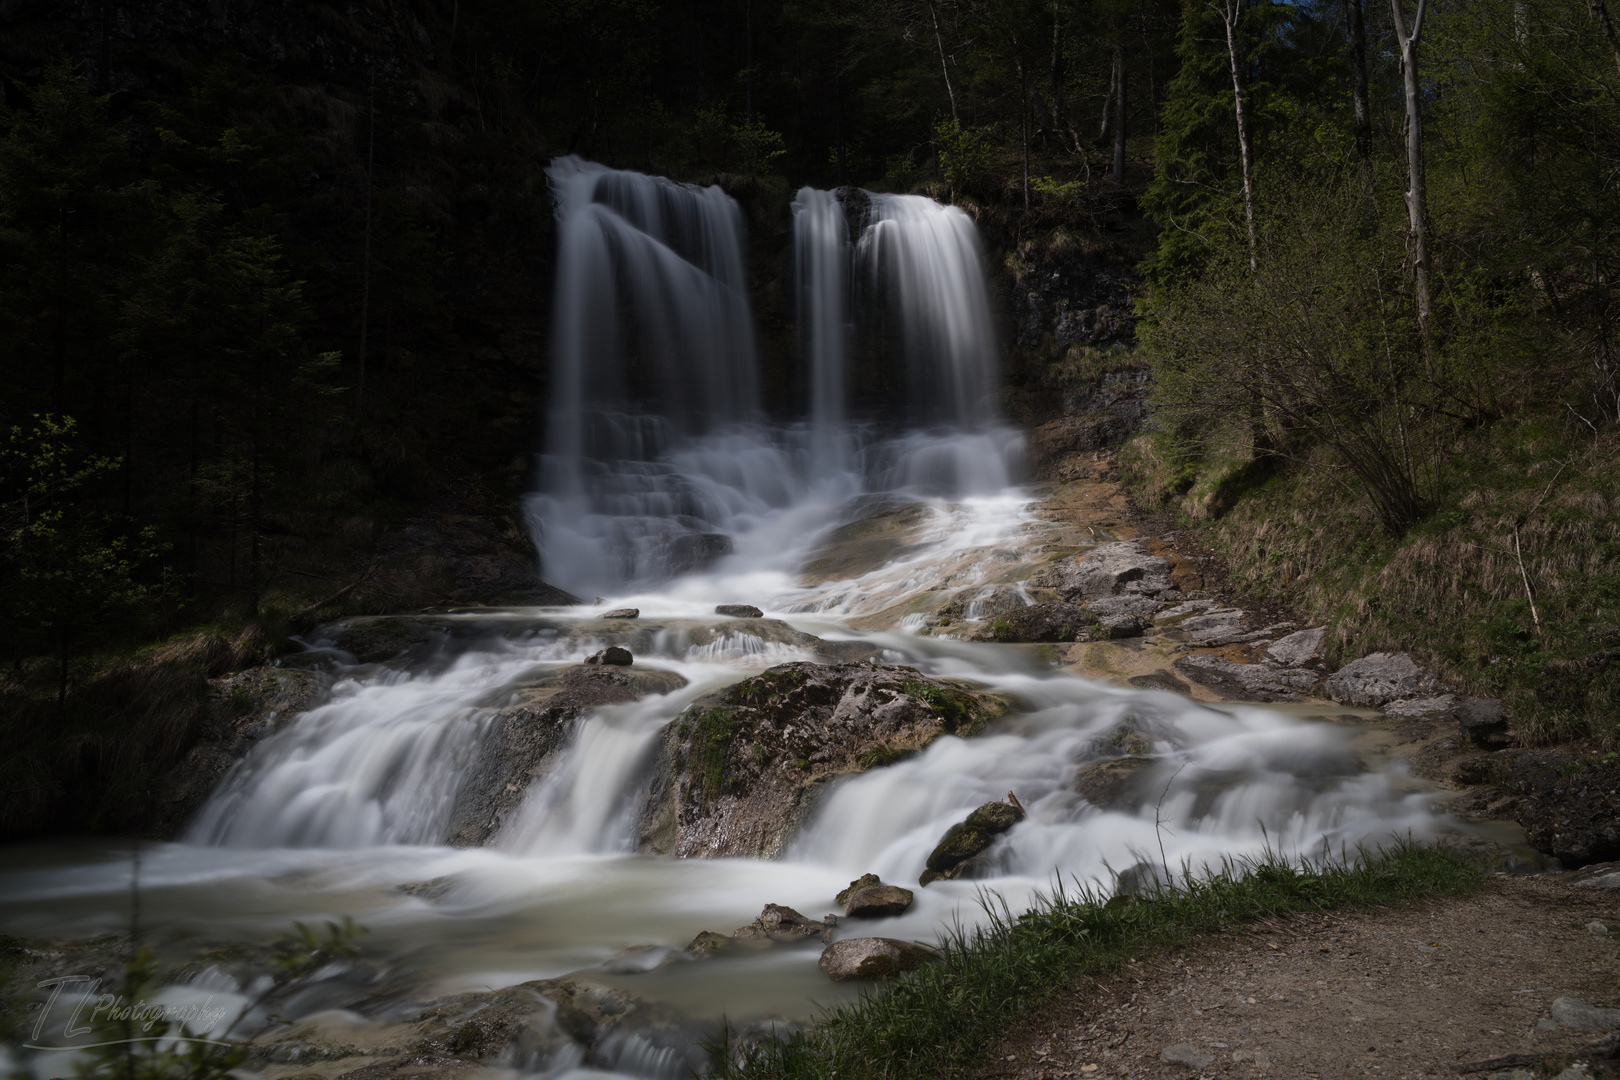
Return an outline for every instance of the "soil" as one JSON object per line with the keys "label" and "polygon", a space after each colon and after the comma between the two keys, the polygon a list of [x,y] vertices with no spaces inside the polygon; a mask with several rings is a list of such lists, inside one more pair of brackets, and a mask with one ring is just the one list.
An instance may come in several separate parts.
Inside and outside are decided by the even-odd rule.
{"label": "soil", "polygon": [[[1124,973],[1067,989],[1017,1026],[967,1075],[980,1080],[1089,1080],[1214,1077],[1407,1078],[1494,1074],[1550,1077],[1574,1062],[1587,1062],[1586,1076],[1620,1078],[1620,1062],[1596,1058],[1585,1051],[1600,1033],[1545,1028],[1553,1001],[1563,995],[1608,1008],[1620,1003],[1620,891],[1575,884],[1590,875],[1493,876],[1480,894],[1358,914],[1330,913],[1271,920],[1210,938],[1186,950],[1134,962]],[[1210,1060],[1202,1068],[1166,1062],[1160,1056],[1170,1046],[1189,1043]]]}

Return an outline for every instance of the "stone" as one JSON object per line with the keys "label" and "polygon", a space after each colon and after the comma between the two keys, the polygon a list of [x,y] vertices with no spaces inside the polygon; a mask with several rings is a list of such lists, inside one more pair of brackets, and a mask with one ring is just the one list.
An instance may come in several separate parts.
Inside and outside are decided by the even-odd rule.
{"label": "stone", "polygon": [[1321,650],[1326,631],[1325,626],[1292,632],[1274,642],[1265,650],[1265,661],[1284,667],[1300,667],[1313,666],[1321,662]]}
{"label": "stone", "polygon": [[1561,1027],[1584,1031],[1605,1032],[1620,1029],[1620,1009],[1599,1008],[1580,1000],[1568,997],[1559,997],[1553,1003],[1550,1010],[1552,1017]]}
{"label": "stone", "polygon": [[925,886],[935,880],[949,880],[960,876],[969,862],[989,848],[997,837],[1025,818],[1023,812],[1010,804],[998,801],[984,804],[976,809],[962,822],[951,827],[928,857],[925,870],[919,878],[919,884]]}
{"label": "stone", "polygon": [[582,663],[589,665],[630,666],[634,663],[633,654],[627,649],[617,646],[611,646],[586,658]]}
{"label": "stone", "polygon": [[1508,719],[1499,700],[1484,698],[1464,698],[1456,709],[1459,734],[1481,748],[1489,750],[1506,748],[1512,741]]}
{"label": "stone", "polygon": [[1395,719],[1440,718],[1452,713],[1457,705],[1457,700],[1453,695],[1446,694],[1439,696],[1407,699],[1389,702],[1383,709],[1384,716]]}
{"label": "stone", "polygon": [[1145,791],[1143,782],[1157,760],[1152,757],[1133,755],[1080,765],[1076,771],[1075,790],[1097,808],[1105,810],[1134,810],[1142,804]]}
{"label": "stone", "polygon": [[1152,621],[1152,617],[1161,606],[1159,602],[1147,597],[1138,595],[1123,595],[1115,597],[1108,597],[1086,602],[1085,607],[1100,618],[1117,615],[1129,615],[1137,617],[1146,623]]}
{"label": "stone", "polygon": [[668,571],[673,575],[698,572],[706,569],[721,558],[733,553],[734,545],[731,537],[725,534],[694,532],[677,536],[665,550]]}
{"label": "stone", "polygon": [[835,903],[840,906],[846,905],[851,897],[858,891],[866,887],[880,885],[881,881],[877,874],[867,873],[852,882],[835,896]]}
{"label": "stone", "polygon": [[763,618],[763,611],[757,607],[750,605],[730,604],[716,605],[715,612],[718,615],[741,618]]}
{"label": "stone", "polygon": [[914,898],[912,891],[901,887],[878,884],[864,887],[855,892],[847,901],[844,913],[846,917],[880,918],[900,915],[912,905]]}
{"label": "stone", "polygon": [[1193,653],[1178,658],[1172,663],[1177,672],[1229,699],[1270,701],[1302,700],[1313,691],[1321,677],[1319,672],[1304,668],[1279,668],[1261,664],[1240,664],[1210,653]]}
{"label": "stone", "polygon": [[1024,606],[992,619],[988,627],[977,635],[975,639],[1009,643],[1073,642],[1099,623],[1097,616],[1083,608],[1069,603],[1050,602]]}
{"label": "stone", "polygon": [[1154,624],[1163,626],[1174,625],[1188,618],[1205,613],[1218,607],[1217,602],[1210,600],[1193,600],[1179,603],[1158,612],[1154,617]]}
{"label": "stone", "polygon": [[1620,1058],[1620,1031],[1605,1036],[1588,1044],[1586,1052],[1593,1057],[1604,1059],[1613,1059]]}
{"label": "stone", "polygon": [[1609,888],[1620,889],[1620,872],[1614,872],[1586,879],[1576,884],[1586,887]]}
{"label": "stone", "polygon": [[[1572,867],[1620,858],[1620,761],[1604,760],[1595,762],[1572,761],[1557,769],[1542,768],[1527,776],[1515,777],[1516,784],[1525,794],[1514,813],[1530,845]],[[1519,758],[1536,760],[1526,753]]]}
{"label": "stone", "polygon": [[1037,576],[1033,583],[1056,590],[1066,601],[1075,602],[1080,600],[1117,595],[1130,583],[1150,578],[1163,580],[1165,589],[1169,587],[1169,562],[1161,556],[1148,554],[1142,544],[1136,541],[1122,541],[1100,545],[1079,556],[1057,562]]}
{"label": "stone", "polygon": [[823,934],[827,928],[823,921],[812,920],[790,907],[767,903],[760,914],[753,922],[736,930],[732,936],[736,939],[746,941],[751,939],[757,941],[792,942]]}
{"label": "stone", "polygon": [[1380,652],[1351,662],[1323,682],[1323,691],[1333,701],[1354,706],[1377,707],[1394,700],[1430,695],[1442,692],[1443,688],[1435,677],[1417,664],[1408,654]]}
{"label": "stone", "polygon": [[1509,1070],[1500,1070],[1484,1074],[1484,1080],[1537,1080],[1535,1074],[1529,1070],[1516,1068]]}
{"label": "stone", "polygon": [[1140,636],[1145,628],[1144,621],[1140,616],[1123,613],[1103,616],[1098,619],[1096,626],[1088,632],[1088,640],[1104,641],[1130,638]]}
{"label": "stone", "polygon": [[1215,1057],[1192,1043],[1176,1043],[1166,1047],[1161,1051],[1160,1060],[1168,1064],[1180,1065],[1193,1070],[1201,1070],[1209,1068],[1215,1061]]}
{"label": "stone", "polygon": [[1008,708],[1002,699],[898,665],[793,662],[772,668],[696,700],[665,727],[649,770],[650,778],[635,827],[638,851],[682,857],[776,857],[824,787],[838,777],[890,765],[914,754],[943,733],[969,737]]}
{"label": "stone", "polygon": [[736,943],[733,938],[711,931],[702,931],[686,947],[685,951],[700,958],[709,956],[733,948]]}
{"label": "stone", "polygon": [[1603,922],[1593,920],[1589,922],[1585,925],[1585,929],[1590,933],[1600,935],[1606,935],[1608,932],[1608,927]]}
{"label": "stone", "polygon": [[641,611],[637,608],[621,608],[607,611],[600,615],[599,618],[604,619],[638,619]]}
{"label": "stone", "polygon": [[892,977],[918,968],[941,958],[937,950],[920,944],[892,939],[870,937],[847,939],[832,943],[822,953],[818,965],[834,982]]}
{"label": "stone", "polygon": [[[1573,1065],[1566,1068],[1556,1075],[1552,1080],[1592,1080],[1592,1074],[1580,1065]],[[1534,1075],[1523,1070],[1519,1070],[1532,1080],[1534,1080]]]}
{"label": "stone", "polygon": [[1184,696],[1190,696],[1192,692],[1191,685],[1176,677],[1174,673],[1166,669],[1158,669],[1148,674],[1132,676],[1127,679],[1128,684],[1139,689],[1154,690],[1172,693]]}

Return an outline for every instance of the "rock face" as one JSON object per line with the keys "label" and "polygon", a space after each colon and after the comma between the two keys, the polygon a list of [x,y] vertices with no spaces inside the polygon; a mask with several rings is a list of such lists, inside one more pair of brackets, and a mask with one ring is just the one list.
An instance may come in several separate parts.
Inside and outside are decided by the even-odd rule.
{"label": "rock face", "polygon": [[747,618],[763,618],[763,611],[751,605],[736,605],[728,604],[716,606],[715,613],[723,616]]}
{"label": "rock face", "polygon": [[1309,695],[1322,677],[1319,672],[1303,668],[1279,668],[1261,664],[1240,664],[1209,653],[1194,653],[1176,659],[1173,664],[1176,671],[1230,699],[1269,701],[1301,700]]}
{"label": "rock face", "polygon": [[1490,750],[1506,748],[1512,740],[1507,717],[1499,699],[1465,698],[1456,708],[1459,734],[1481,748]]}
{"label": "rock face", "polygon": [[876,884],[866,886],[856,891],[847,901],[844,914],[848,917],[861,918],[880,918],[900,915],[912,905],[915,897],[911,890],[889,885]]}
{"label": "rock face", "polygon": [[1353,706],[1378,707],[1395,700],[1436,694],[1444,690],[1438,680],[1404,653],[1374,653],[1346,665],[1323,682],[1323,692],[1332,700]]}
{"label": "rock face", "polygon": [[1275,641],[1265,651],[1265,661],[1283,667],[1312,667],[1321,664],[1321,650],[1327,628],[1319,627],[1293,632]]}
{"label": "rock face", "polygon": [[832,943],[822,953],[818,966],[835,982],[892,977],[915,969],[940,958],[936,950],[916,943],[884,938],[852,938]]}
{"label": "rock face", "polygon": [[1021,607],[993,620],[987,630],[978,635],[978,639],[1009,643],[1073,642],[1099,622],[1098,617],[1085,609],[1069,603],[1039,603]]}
{"label": "rock face", "polygon": [[699,700],[665,728],[639,827],[639,850],[682,857],[772,857],[779,853],[821,785],[834,777],[892,763],[917,750],[942,733],[970,734],[1006,709],[999,700],[924,676],[908,666],[854,664],[831,666],[800,662],[778,666]]}
{"label": "rock face", "polygon": [[988,849],[997,837],[1024,819],[1024,812],[1005,802],[990,802],[980,806],[963,821],[951,827],[928,857],[925,870],[919,878],[919,885],[926,886],[936,880],[948,880],[961,876],[968,868],[969,862]]}
{"label": "rock face", "polygon": [[493,718],[474,765],[465,773],[453,811],[450,842],[456,846],[478,846],[489,842],[520,804],[534,781],[554,767],[580,713],[591,707],[631,702],[655,693],[669,693],[687,684],[678,673],[650,668],[577,665],[555,671],[510,693]]}
{"label": "rock face", "polygon": [[821,542],[802,572],[805,585],[852,578],[879,568],[909,551],[922,539],[924,531],[934,521],[934,510],[926,504],[900,501],[890,497],[873,497],[857,501],[851,513],[859,516],[834,530]]}
{"label": "rock face", "polygon": [[1531,790],[1521,802],[1516,815],[1531,846],[1572,866],[1620,858],[1620,761],[1600,761],[1592,764],[1574,762],[1559,771],[1544,770],[1541,784],[1519,782]]}
{"label": "rock face", "polygon": [[1158,593],[1172,588],[1169,577],[1170,564],[1165,558],[1149,554],[1138,541],[1122,541],[1099,545],[1079,556],[1059,561],[1046,569],[1036,579],[1037,584],[1053,589],[1071,603],[1111,596],[1127,591],[1145,594]]}

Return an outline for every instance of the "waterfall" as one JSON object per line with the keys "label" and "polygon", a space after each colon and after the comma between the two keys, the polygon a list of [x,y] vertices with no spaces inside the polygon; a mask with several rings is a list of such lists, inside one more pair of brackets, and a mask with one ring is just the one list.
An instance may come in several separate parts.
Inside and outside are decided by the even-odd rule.
{"label": "waterfall", "polygon": [[822,476],[845,467],[845,368],[850,327],[849,280],[850,247],[844,210],[833,193],[802,187],[793,203],[798,328],[803,353],[808,361],[813,460],[816,473]]}

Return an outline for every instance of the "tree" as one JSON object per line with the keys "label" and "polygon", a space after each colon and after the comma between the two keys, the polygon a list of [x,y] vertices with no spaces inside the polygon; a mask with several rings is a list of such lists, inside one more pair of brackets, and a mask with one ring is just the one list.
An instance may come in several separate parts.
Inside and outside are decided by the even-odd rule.
{"label": "tree", "polygon": [[1402,0],[1391,0],[1391,10],[1399,49],[1405,100],[1405,139],[1407,155],[1408,187],[1405,197],[1407,207],[1418,326],[1425,339],[1432,333],[1430,273],[1422,134],[1421,93],[1418,71],[1418,48],[1428,0],[1418,0],[1416,15],[1411,27],[1407,27]]}

